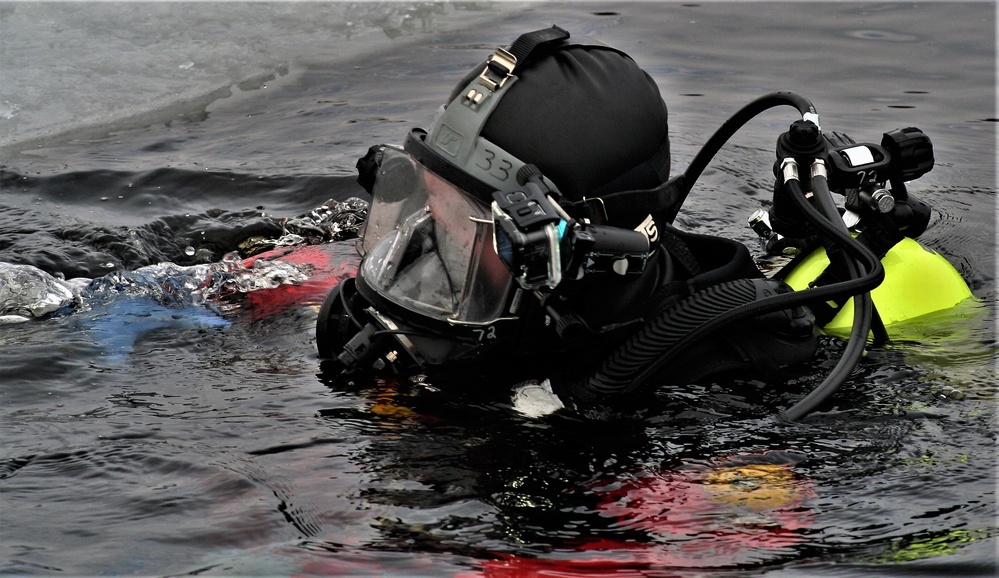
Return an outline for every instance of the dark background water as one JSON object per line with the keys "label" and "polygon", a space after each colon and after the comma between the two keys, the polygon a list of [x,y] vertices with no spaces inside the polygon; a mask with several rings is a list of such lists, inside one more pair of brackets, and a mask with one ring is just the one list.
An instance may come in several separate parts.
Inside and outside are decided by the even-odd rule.
{"label": "dark background water", "polygon": [[[48,4],[0,3],[0,261],[32,264],[53,274],[92,277],[166,261],[216,260],[249,235],[275,233],[278,220],[357,193],[353,163],[371,144],[400,142],[408,128],[427,125],[453,84],[495,47],[528,30],[559,24],[577,35],[591,34],[628,52],[657,80],[669,106],[675,170],[682,170],[714,129],[743,103],[774,89],[791,89],[810,97],[822,115],[823,127],[876,143],[886,130],[915,124],[932,137],[938,163],[911,188],[937,211],[922,241],[956,264],[979,301],[911,329],[916,338],[872,351],[825,412],[800,424],[777,424],[768,416],[816,383],[839,345],[829,340],[812,373],[781,383],[724,383],[661,392],[661,406],[635,425],[582,430],[568,423],[524,418],[509,408],[509,391],[443,390],[430,384],[320,380],[312,335],[316,312],[307,306],[256,322],[238,316],[226,327],[168,321],[141,333],[124,355],[110,355],[96,312],[0,326],[0,396],[3,440],[0,468],[0,567],[5,574],[363,574],[434,575],[510,569],[617,570],[683,575],[767,572],[772,575],[993,575],[995,568],[995,201],[995,4],[984,3],[323,4]],[[744,218],[769,196],[773,143],[793,117],[776,110],[753,121],[713,163],[676,222],[684,228],[752,241]],[[720,498],[710,480],[750,467],[794,476],[765,478],[779,505],[761,510]],[[646,519],[634,512],[619,520],[614,507],[630,484],[645,488]]]}

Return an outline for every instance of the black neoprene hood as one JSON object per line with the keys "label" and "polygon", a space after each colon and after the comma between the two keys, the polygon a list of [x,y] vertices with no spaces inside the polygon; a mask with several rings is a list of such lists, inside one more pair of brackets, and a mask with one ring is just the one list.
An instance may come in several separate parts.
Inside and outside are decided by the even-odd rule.
{"label": "black neoprene hood", "polygon": [[[625,54],[610,47],[598,45],[568,44],[541,51],[517,69],[518,80],[506,93],[483,127],[481,135],[513,154],[523,162],[536,165],[570,202],[618,191],[654,188],[668,179],[670,166],[667,108],[653,79]],[[449,102],[482,70],[477,66],[454,90]]]}

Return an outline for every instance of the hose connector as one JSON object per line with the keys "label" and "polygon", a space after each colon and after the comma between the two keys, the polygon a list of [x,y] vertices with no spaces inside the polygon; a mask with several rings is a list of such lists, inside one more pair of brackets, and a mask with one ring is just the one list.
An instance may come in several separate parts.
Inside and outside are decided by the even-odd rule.
{"label": "hose connector", "polygon": [[792,156],[782,159],[780,167],[783,179],[783,182],[795,181],[799,181],[799,173],[797,161]]}
{"label": "hose connector", "polygon": [[825,162],[822,158],[817,158],[812,162],[811,169],[811,177],[813,178],[820,177],[824,179],[828,180],[828,174]]}

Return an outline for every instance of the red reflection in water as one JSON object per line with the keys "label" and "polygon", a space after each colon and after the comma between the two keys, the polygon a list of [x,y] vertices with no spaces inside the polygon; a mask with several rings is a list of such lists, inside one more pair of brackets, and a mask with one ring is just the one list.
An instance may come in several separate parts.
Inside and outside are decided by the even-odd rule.
{"label": "red reflection in water", "polygon": [[579,540],[574,550],[563,549],[548,558],[530,558],[508,555],[481,564],[481,572],[463,574],[463,578],[474,576],[501,577],[526,576],[619,576],[651,574],[669,576],[671,570],[729,567],[762,562],[803,540],[801,531],[812,523],[814,515],[805,503],[814,496],[811,481],[798,476],[785,464],[724,465],[704,471],[682,471],[643,475],[635,478],[610,482],[593,490],[601,496],[597,509],[599,513],[614,520],[611,537],[596,536]]}

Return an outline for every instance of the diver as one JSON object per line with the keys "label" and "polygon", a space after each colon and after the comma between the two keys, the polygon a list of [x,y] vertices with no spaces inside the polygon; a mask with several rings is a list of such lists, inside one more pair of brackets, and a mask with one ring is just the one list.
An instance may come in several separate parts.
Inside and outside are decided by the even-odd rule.
{"label": "diver", "polygon": [[[887,337],[869,294],[885,279],[881,259],[906,238],[917,238],[929,221],[929,207],[906,192],[904,184],[933,168],[932,145],[917,128],[887,132],[881,144],[858,144],[843,135],[822,133],[815,109],[807,99],[789,91],[767,94],[741,109],[713,135],[683,174],[671,177],[667,107],[654,80],[624,52],[555,27],[522,34],[510,47],[501,47],[459,81],[427,130],[412,129],[401,146],[375,145],[358,162],[359,182],[371,195],[371,206],[356,247],[362,259],[357,276],[341,283],[325,300],[316,327],[317,344],[326,371],[392,370],[404,374],[440,372],[499,375],[512,380],[545,377],[564,406],[580,411],[631,401],[656,385],[690,383],[731,371],[764,375],[814,359],[820,327],[849,308],[849,339],[840,362],[820,386],[781,416],[794,420],[815,409],[844,381],[863,352],[868,336]],[[766,278],[745,245],[729,239],[680,231],[672,223],[702,170],[731,135],[755,115],[774,106],[794,107],[800,116],[778,140],[773,208],[754,215],[750,222],[773,252],[828,259],[794,289],[785,280],[793,265]],[[845,195],[845,209],[833,204],[830,189]]]}

